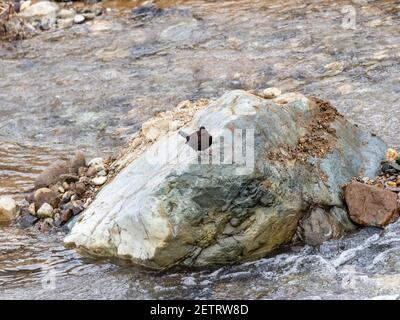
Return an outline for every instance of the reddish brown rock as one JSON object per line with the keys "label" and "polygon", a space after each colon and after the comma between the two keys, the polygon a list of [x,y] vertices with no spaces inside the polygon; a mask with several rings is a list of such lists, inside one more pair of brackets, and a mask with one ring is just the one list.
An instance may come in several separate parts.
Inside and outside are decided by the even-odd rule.
{"label": "reddish brown rock", "polygon": [[73,214],[73,213],[71,209],[65,209],[67,210],[62,210],[60,219],[62,224],[65,223],[72,218]]}
{"label": "reddish brown rock", "polygon": [[364,184],[354,181],[344,187],[344,196],[348,207],[350,219],[356,223],[363,226],[369,226],[382,227],[394,221],[399,216],[399,206],[397,202],[397,194],[391,191],[378,188],[374,186]]}
{"label": "reddish brown rock", "polygon": [[52,190],[48,188],[41,188],[37,190],[36,190],[34,194],[34,200],[35,206],[36,208],[40,208],[44,203],[48,203],[50,205],[54,208],[55,208],[59,205],[60,200],[57,193]]}

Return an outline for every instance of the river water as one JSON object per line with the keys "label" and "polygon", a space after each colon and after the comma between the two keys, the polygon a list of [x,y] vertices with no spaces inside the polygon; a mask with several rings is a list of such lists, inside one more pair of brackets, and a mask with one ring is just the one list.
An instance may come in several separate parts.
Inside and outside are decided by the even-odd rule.
{"label": "river water", "polygon": [[[0,194],[16,194],[29,189],[35,176],[52,161],[68,156],[79,148],[91,156],[109,154],[122,144],[147,119],[158,112],[170,109],[182,100],[218,96],[230,89],[259,89],[274,85],[286,91],[293,90],[327,99],[352,121],[377,133],[391,146],[399,147],[400,95],[400,3],[394,0],[312,1],[245,0],[229,1],[156,1],[160,10],[149,12],[145,19],[132,19],[130,10],[142,1],[106,1],[111,11],[93,21],[64,30],[48,31],[22,42],[0,45]],[[0,298],[40,299],[44,298],[67,299],[103,298],[137,299],[214,298],[285,299],[400,298],[400,223],[395,223],[385,230],[365,229],[343,239],[327,242],[318,248],[304,247],[285,248],[278,254],[255,262],[206,270],[173,270],[161,274],[113,261],[91,260],[63,247],[61,233],[46,234],[9,225],[0,226]]]}

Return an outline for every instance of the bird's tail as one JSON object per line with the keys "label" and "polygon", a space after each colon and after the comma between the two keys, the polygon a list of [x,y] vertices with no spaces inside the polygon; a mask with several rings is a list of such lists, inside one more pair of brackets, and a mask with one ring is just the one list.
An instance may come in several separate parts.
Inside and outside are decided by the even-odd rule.
{"label": "bird's tail", "polygon": [[189,134],[188,134],[183,131],[178,131],[179,134],[186,139],[189,137]]}

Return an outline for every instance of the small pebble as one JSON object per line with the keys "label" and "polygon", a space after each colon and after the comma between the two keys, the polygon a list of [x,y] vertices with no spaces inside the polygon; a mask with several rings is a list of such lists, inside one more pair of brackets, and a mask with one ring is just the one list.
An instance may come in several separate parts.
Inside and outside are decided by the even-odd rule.
{"label": "small pebble", "polygon": [[36,214],[35,203],[31,203],[28,208],[28,212],[32,215],[35,216]]}
{"label": "small pebble", "polygon": [[386,155],[386,160],[389,161],[396,161],[398,158],[398,153],[395,149],[389,148],[388,150],[387,148]]}
{"label": "small pebble", "polygon": [[72,191],[66,191],[63,195],[61,201],[61,203],[65,203],[69,201],[74,194]]}
{"label": "small pebble", "polygon": [[52,218],[53,216],[53,208],[50,204],[46,203],[45,203],[38,209],[37,214],[37,216],[40,218]]}
{"label": "small pebble", "polygon": [[268,89],[263,90],[262,94],[263,98],[268,99],[273,99],[279,96],[282,92],[278,88],[272,87],[270,88],[266,88]]}
{"label": "small pebble", "polygon": [[105,170],[102,170],[98,172],[98,176],[106,176],[107,174]]}
{"label": "small pebble", "polygon": [[103,158],[99,157],[95,158],[93,158],[93,159],[89,161],[88,165],[89,167],[99,165],[103,165]]}
{"label": "small pebble", "polygon": [[79,14],[78,14],[76,15],[75,15],[74,19],[74,23],[76,24],[80,24],[84,22],[85,21],[85,17],[83,15]]}
{"label": "small pebble", "polygon": [[94,185],[96,186],[100,186],[104,184],[107,180],[107,177],[103,176],[99,176],[99,177],[94,178],[91,180]]}
{"label": "small pebble", "polygon": [[183,281],[183,285],[188,286],[193,286],[197,284],[195,278],[193,277],[185,277]]}
{"label": "small pebble", "polygon": [[82,182],[78,182],[77,184],[76,182],[75,189],[77,194],[79,195],[83,195],[85,193],[86,189],[86,187],[84,183]]}
{"label": "small pebble", "polygon": [[97,170],[94,166],[90,166],[92,167],[89,167],[86,173],[87,178],[88,177],[92,177],[96,175],[97,174]]}
{"label": "small pebble", "polygon": [[393,181],[387,181],[387,185],[391,187],[396,187],[397,185],[397,183]]}
{"label": "small pebble", "polygon": [[84,16],[86,20],[93,20],[95,17],[96,16],[95,13],[89,12],[85,13],[83,13],[83,17]]}
{"label": "small pebble", "polygon": [[88,169],[85,167],[79,167],[78,171],[78,175],[81,176],[85,175]]}

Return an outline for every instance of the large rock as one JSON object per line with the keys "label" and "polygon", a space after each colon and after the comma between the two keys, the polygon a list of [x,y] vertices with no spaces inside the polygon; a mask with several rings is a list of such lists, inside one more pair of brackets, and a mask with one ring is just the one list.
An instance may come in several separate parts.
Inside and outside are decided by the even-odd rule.
{"label": "large rock", "polygon": [[20,16],[26,19],[36,19],[46,17],[53,17],[55,18],[59,10],[59,6],[56,3],[48,1],[40,1],[26,8],[26,9],[19,13],[19,17]]}
{"label": "large rock", "polygon": [[355,181],[345,186],[344,191],[345,200],[348,207],[350,219],[360,225],[365,226],[384,227],[398,217],[400,209],[397,199],[397,194],[391,191],[378,188],[379,187],[363,184]]}
{"label": "large rock", "polygon": [[18,217],[20,211],[18,206],[14,199],[8,196],[3,196],[1,197],[0,198],[0,221],[10,221]]}
{"label": "large rock", "polygon": [[[289,243],[296,232],[300,219],[308,215],[315,207],[324,208],[327,215],[344,208],[340,187],[356,175],[375,177],[387,146],[379,139],[349,123],[327,104],[315,99],[309,100],[300,95],[293,95],[294,101],[287,103],[279,101],[282,105],[239,90],[228,93],[197,114],[188,126],[181,129],[190,133],[204,125],[213,136],[212,147],[199,154],[185,144],[185,140],[175,131],[166,133],[142,154],[121,171],[111,182],[103,188],[89,207],[78,220],[64,242],[69,246],[75,246],[93,254],[124,258],[149,267],[160,269],[175,265],[198,266],[229,263],[262,257],[283,244]],[[239,140],[230,146],[233,132],[236,140],[243,133],[245,150],[241,150]],[[212,154],[212,164],[196,162],[200,156],[204,158]],[[240,153],[246,151],[246,161],[237,154],[233,158],[229,154],[233,149]],[[223,163],[217,162],[224,142],[227,147],[222,156]]]}

